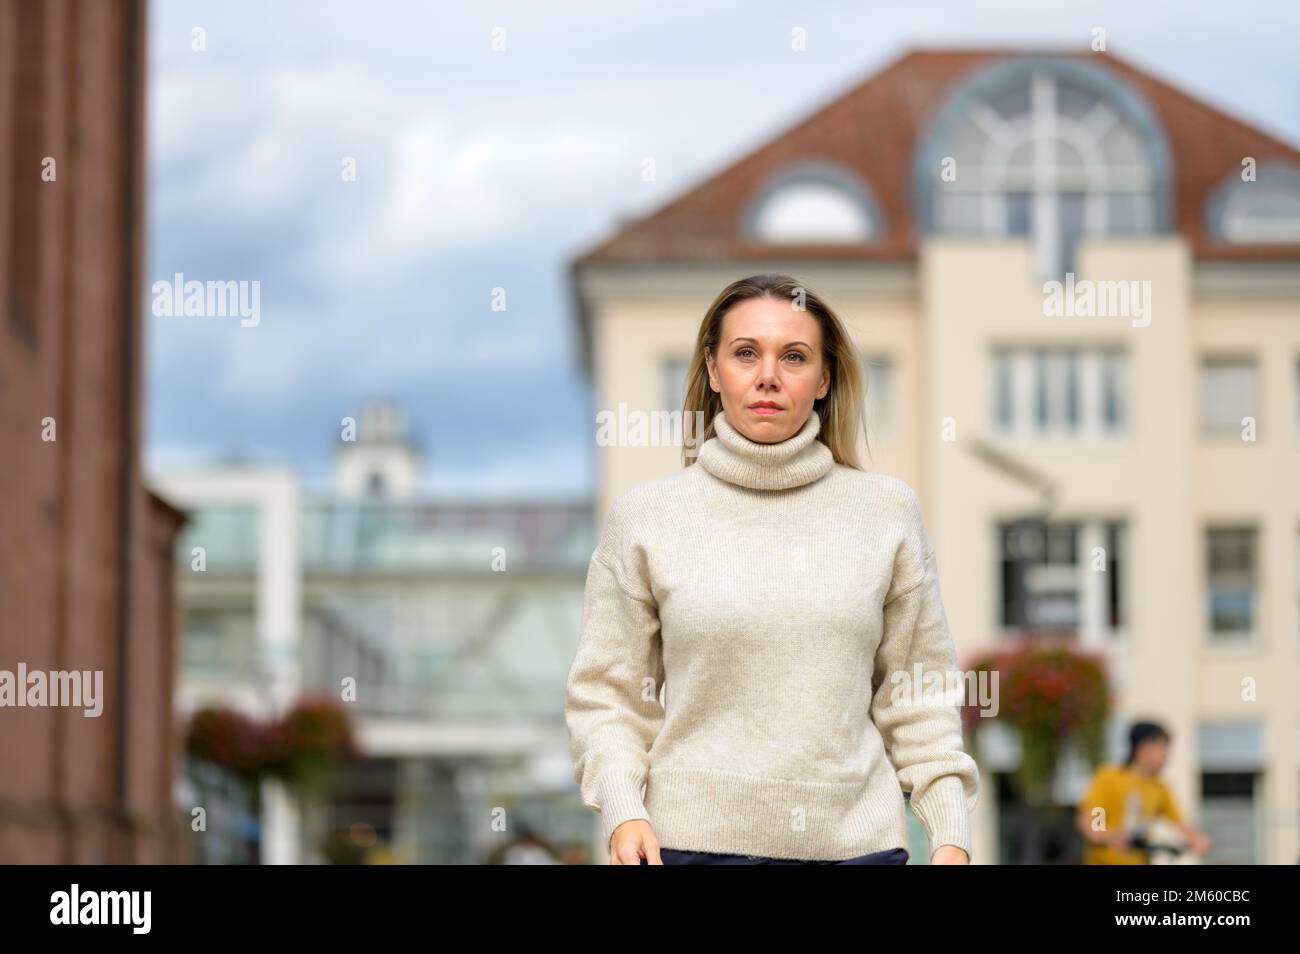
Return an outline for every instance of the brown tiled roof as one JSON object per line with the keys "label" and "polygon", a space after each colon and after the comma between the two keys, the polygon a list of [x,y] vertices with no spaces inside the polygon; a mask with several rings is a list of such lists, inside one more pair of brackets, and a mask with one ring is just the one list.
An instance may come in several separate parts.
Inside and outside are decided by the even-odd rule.
{"label": "brown tiled roof", "polygon": [[[1212,241],[1204,232],[1205,199],[1250,155],[1262,165],[1273,158],[1300,164],[1300,150],[1180,90],[1110,54],[1088,50],[982,49],[912,50],[749,155],[707,179],[653,213],[629,223],[573,261],[574,270],[593,262],[748,260],[898,260],[915,256],[916,229],[911,210],[911,160],[915,141],[960,82],[973,70],[1001,59],[1029,55],[1051,55],[1094,62],[1117,73],[1145,101],[1165,130],[1173,168],[1173,225],[1187,237],[1197,258],[1219,260],[1300,260],[1300,244],[1235,245]],[[746,239],[741,225],[745,208],[770,175],[803,160],[830,160],[853,172],[870,185],[885,221],[884,238],[863,243],[775,244]]]}

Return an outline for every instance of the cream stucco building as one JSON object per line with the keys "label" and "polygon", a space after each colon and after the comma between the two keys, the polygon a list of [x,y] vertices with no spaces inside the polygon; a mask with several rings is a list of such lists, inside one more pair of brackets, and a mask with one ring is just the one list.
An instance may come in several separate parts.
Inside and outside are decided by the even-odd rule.
{"label": "cream stucco building", "polygon": [[[1293,863],[1300,857],[1300,701],[1294,687],[1300,676],[1300,151],[1106,53],[996,50],[909,52],[754,152],[594,247],[572,264],[573,290],[596,412],[680,410],[683,369],[707,305],[728,281],[760,271],[790,272],[826,298],[850,326],[870,369],[870,466],[908,480],[919,492],[938,556],[946,610],[963,660],[1029,626],[1063,626],[1110,661],[1117,699],[1111,755],[1122,758],[1124,734],[1132,718],[1156,718],[1173,731],[1166,776],[1183,807],[1216,840],[1211,861]],[[1011,797],[999,780],[1016,760],[1014,740],[1004,739],[984,756],[984,796],[975,819],[976,861],[1019,860],[1002,818]],[[598,446],[597,520],[622,490],[680,467],[679,446]],[[1087,778],[1076,764],[1057,785],[1062,823],[1048,835],[1047,856],[1069,856],[1067,812]],[[1040,531],[1026,533],[1016,521],[1040,516]],[[1054,280],[1070,303],[1058,314]]]}

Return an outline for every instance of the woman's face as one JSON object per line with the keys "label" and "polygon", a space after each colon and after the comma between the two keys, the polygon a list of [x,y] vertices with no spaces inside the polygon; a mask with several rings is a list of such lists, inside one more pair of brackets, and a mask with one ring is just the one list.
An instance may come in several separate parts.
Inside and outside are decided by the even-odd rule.
{"label": "woman's face", "polygon": [[719,393],[728,422],[750,440],[765,443],[778,442],[795,434],[808,419],[815,401],[827,395],[831,373],[822,358],[821,326],[809,311],[796,309],[792,303],[764,297],[748,299],[733,307],[723,319],[717,353],[706,356],[711,386]]}

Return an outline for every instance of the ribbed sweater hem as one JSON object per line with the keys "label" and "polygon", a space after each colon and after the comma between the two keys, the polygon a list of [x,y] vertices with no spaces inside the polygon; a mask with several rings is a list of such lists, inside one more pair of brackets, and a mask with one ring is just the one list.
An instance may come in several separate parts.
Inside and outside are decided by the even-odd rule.
{"label": "ribbed sweater hem", "polygon": [[659,845],[664,848],[806,860],[844,860],[873,852],[907,847],[906,808],[900,789],[894,786],[875,791],[869,778],[840,782],[815,782],[756,776],[710,769],[651,767],[644,803]]}

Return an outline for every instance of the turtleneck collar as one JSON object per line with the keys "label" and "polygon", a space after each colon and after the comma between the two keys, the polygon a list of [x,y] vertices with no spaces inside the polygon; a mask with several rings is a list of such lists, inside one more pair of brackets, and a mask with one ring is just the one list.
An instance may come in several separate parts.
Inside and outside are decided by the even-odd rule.
{"label": "turtleneck collar", "polygon": [[735,429],[725,416],[725,411],[719,411],[713,421],[714,435],[700,446],[697,463],[714,476],[738,485],[758,490],[782,490],[807,484],[825,475],[834,463],[832,452],[827,445],[817,439],[820,429],[820,417],[815,408],[801,429],[789,438],[775,443],[760,443],[751,440]]}

